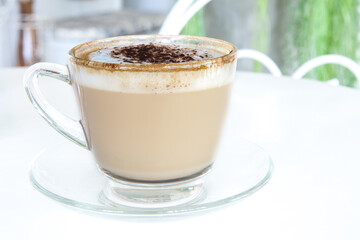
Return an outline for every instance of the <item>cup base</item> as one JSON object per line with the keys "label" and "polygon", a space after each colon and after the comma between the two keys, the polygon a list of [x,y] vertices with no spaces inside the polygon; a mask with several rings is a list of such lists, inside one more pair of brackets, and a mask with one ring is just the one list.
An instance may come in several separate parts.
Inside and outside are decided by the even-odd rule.
{"label": "cup base", "polygon": [[99,199],[103,204],[113,207],[126,206],[140,208],[158,208],[171,207],[179,205],[189,204],[200,200],[204,194],[203,187],[203,179],[197,179],[189,182],[177,182],[171,185],[153,184],[138,186],[137,187],[126,183],[122,183],[109,180],[100,194]]}
{"label": "cup base", "polygon": [[167,181],[157,181],[149,182],[139,181],[123,178],[119,176],[116,176],[105,170],[101,169],[108,179],[103,190],[100,194],[100,200],[105,204],[113,207],[124,206],[143,208],[161,208],[187,204],[192,203],[201,199],[204,193],[203,185],[204,181],[204,177],[211,167],[211,165],[201,171],[186,177]]}

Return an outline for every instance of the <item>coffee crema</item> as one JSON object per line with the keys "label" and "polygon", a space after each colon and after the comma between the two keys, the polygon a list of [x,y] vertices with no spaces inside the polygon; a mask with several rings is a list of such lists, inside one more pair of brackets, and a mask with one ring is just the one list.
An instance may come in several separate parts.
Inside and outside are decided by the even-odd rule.
{"label": "coffee crema", "polygon": [[[232,78],[234,65],[232,64],[225,64],[218,66],[206,66],[202,69],[192,69],[191,66],[183,68],[181,72],[178,69],[173,71],[169,70],[147,71],[147,68],[143,71],[108,71],[104,69],[95,70],[88,66],[78,65],[74,71],[81,75],[80,80],[82,85],[103,90],[119,92],[138,93],[170,93],[200,90],[223,86],[230,82]],[[182,64],[186,63],[195,64],[200,61],[207,60],[220,56],[221,53],[206,49],[196,49],[193,47],[174,45],[139,44],[134,46],[124,46],[120,47],[117,45],[79,54],[80,56],[99,63],[110,64],[127,64],[143,66],[147,65],[151,67],[154,63],[157,66],[178,63]]]}

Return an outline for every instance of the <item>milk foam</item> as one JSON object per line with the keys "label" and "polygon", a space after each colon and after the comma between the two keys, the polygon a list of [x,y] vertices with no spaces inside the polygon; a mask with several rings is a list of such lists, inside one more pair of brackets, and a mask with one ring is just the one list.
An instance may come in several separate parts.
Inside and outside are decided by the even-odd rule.
{"label": "milk foam", "polygon": [[[236,60],[235,56],[232,60],[222,61],[224,59],[212,59],[229,54],[232,50],[232,46],[219,40],[214,40],[206,44],[199,40],[190,41],[184,44],[179,44],[175,42],[178,37],[182,41],[183,36],[157,36],[155,40],[151,40],[151,35],[149,39],[139,40],[135,40],[130,37],[122,37],[101,41],[97,41],[80,45],[72,50],[77,59],[70,57],[69,67],[72,80],[81,85],[97,89],[118,92],[143,93],[166,93],[195,91],[208,89],[225,85],[233,81],[235,76]],[[193,50],[200,55],[206,53],[203,57],[209,55],[207,59],[202,58],[203,61],[190,61],[185,63],[165,64],[157,64],[152,67],[150,62],[146,64],[132,63],[121,64],[121,58],[113,58],[110,53],[116,47],[134,46],[145,43],[147,44],[152,43],[167,46],[174,46],[189,50]],[[86,59],[82,63],[81,59]],[[183,37],[187,39],[191,37]],[[196,45],[197,41],[200,45]]]}
{"label": "milk foam", "polygon": [[[93,61],[99,62],[120,64],[123,63],[128,64],[127,60],[131,60],[131,58],[123,57],[120,58],[116,57],[112,57],[112,56],[111,52],[116,48],[127,47],[130,45],[123,45],[119,46],[114,46],[101,49],[88,53],[85,57],[90,60]],[[221,54],[215,51],[206,49],[199,49],[192,46],[181,45],[167,44],[161,43],[154,46],[162,46],[173,47],[171,48],[182,50],[185,54],[195,50],[196,54],[192,55],[195,61],[199,61],[209,59],[216,58],[221,56]],[[148,62],[147,62],[144,62],[140,63],[131,63],[134,64],[153,64]],[[133,48],[141,44],[136,44],[135,45],[131,45]],[[208,56],[209,57],[204,57],[204,56]]]}
{"label": "milk foam", "polygon": [[103,69],[96,69],[82,65],[76,65],[72,63],[69,66],[72,79],[77,83],[84,86],[102,90],[118,92],[139,93],[168,93],[194,91],[203,90],[211,88],[218,87],[231,83],[234,79],[235,76],[236,60],[235,61],[219,66],[210,66],[207,68],[199,70],[153,72],[121,71],[114,71]]}

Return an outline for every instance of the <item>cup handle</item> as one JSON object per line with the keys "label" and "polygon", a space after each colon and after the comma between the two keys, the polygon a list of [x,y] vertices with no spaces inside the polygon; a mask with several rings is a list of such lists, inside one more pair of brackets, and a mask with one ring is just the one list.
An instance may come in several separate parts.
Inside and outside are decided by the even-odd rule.
{"label": "cup handle", "polygon": [[57,64],[49,63],[37,63],[28,68],[25,73],[24,78],[24,84],[25,90],[31,102],[40,115],[55,129],[64,136],[72,141],[85,148],[88,149],[88,145],[86,139],[83,127],[79,120],[75,120],[63,114],[57,110],[47,102],[40,90],[38,86],[38,79],[44,76],[54,78],[62,81],[70,85],[72,84],[69,75],[68,69],[66,66]]}

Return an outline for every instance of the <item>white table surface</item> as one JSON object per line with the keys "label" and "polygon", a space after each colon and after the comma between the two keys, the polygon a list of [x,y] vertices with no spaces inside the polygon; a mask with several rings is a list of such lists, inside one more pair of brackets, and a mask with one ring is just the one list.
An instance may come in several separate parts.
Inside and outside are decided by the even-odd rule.
{"label": "white table surface", "polygon": [[[265,74],[238,73],[235,89],[243,117],[239,125],[242,129],[244,138],[257,143],[269,152],[274,162],[275,168],[274,175],[268,184],[253,195],[231,205],[215,210],[192,215],[173,217],[139,218],[131,217],[111,217],[86,213],[69,208],[44,196],[31,186],[28,175],[28,167],[34,155],[44,148],[66,141],[63,137],[52,129],[35,111],[28,100],[23,89],[22,80],[24,69],[20,68],[0,69],[0,239],[127,239],[306,239],[360,239],[360,91],[342,87],[333,87],[319,82],[286,78],[275,78]],[[74,106],[74,98],[70,88],[56,81],[43,82],[43,88],[53,104],[70,115],[77,116]]]}

